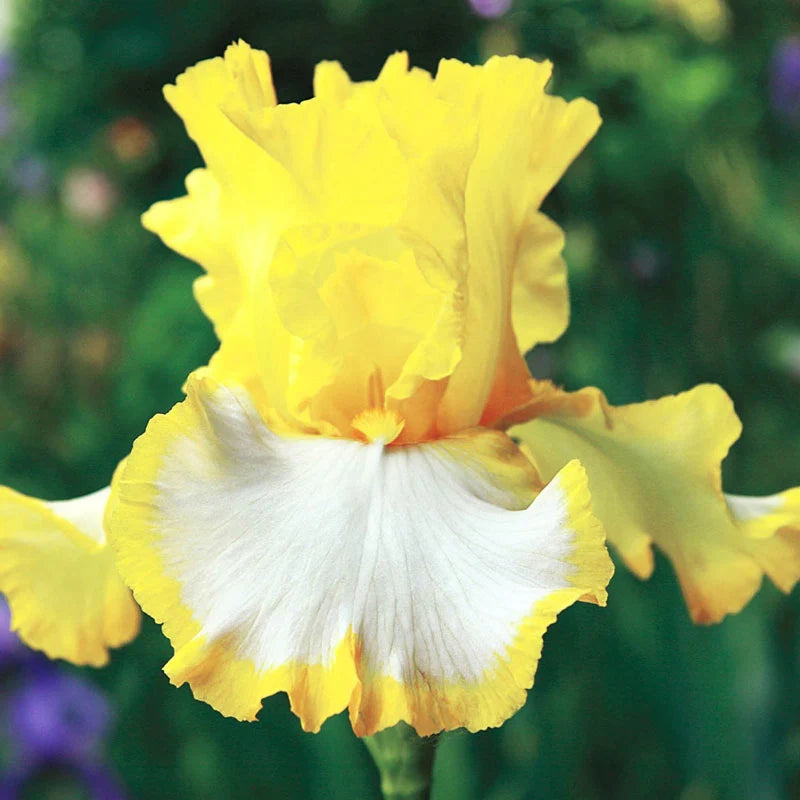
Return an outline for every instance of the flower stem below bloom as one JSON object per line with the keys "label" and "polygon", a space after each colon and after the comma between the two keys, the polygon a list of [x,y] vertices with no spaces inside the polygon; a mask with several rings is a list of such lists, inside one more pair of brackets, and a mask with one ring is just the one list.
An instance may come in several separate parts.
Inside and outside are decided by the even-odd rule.
{"label": "flower stem below bloom", "polygon": [[370,737],[365,737],[364,741],[378,769],[380,776],[381,789],[384,800],[429,800],[431,790],[433,766],[437,736],[419,737],[411,727],[401,721],[393,727],[382,731]]}

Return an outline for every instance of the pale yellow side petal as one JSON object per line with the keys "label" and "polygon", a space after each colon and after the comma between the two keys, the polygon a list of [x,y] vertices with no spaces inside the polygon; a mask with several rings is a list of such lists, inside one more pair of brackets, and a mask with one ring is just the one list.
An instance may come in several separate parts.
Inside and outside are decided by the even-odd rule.
{"label": "pale yellow side petal", "polygon": [[[509,427],[509,434],[517,438],[545,480],[570,459],[579,458],[588,471],[594,509],[606,528],[608,539],[617,548],[628,566],[643,579],[653,570],[652,543],[672,560],[694,621],[707,623],[721,620],[726,614],[739,611],[758,589],[765,573],[787,592],[800,577],[800,529],[785,526],[788,519],[799,520],[774,508],[757,514],[753,498],[733,502],[743,516],[748,508],[752,519],[737,519],[731,512],[721,489],[720,464],[742,429],[729,398],[717,385],[701,385],[691,391],[654,401],[618,407],[611,407],[599,390],[590,388],[569,395],[546,383],[533,384],[534,401],[505,424],[529,420]],[[787,509],[796,497],[795,491],[784,495]]]}
{"label": "pale yellow side petal", "polygon": [[790,592],[800,577],[800,486],[777,494],[765,497],[752,497],[726,494],[725,499],[736,525],[748,537],[747,548],[773,582],[784,592]]}
{"label": "pale yellow side petal", "polygon": [[0,487],[0,592],[6,596],[12,613],[12,626],[29,647],[41,650],[51,658],[62,658],[76,664],[103,665],[109,660],[108,648],[124,645],[139,633],[140,611],[116,571],[114,555],[106,543],[102,520],[109,494],[108,488],[85,497],[48,503],[20,494],[6,487]]}
{"label": "pale yellow side petal", "polygon": [[577,463],[570,464],[542,489],[533,467],[505,434],[481,429],[432,443],[395,447],[322,437],[282,438],[265,426],[246,392],[204,378],[190,380],[187,399],[153,421],[135,445],[121,478],[109,528],[122,570],[143,606],[162,625],[176,652],[164,669],[176,685],[188,681],[195,695],[224,714],[243,719],[255,719],[264,697],[283,690],[306,730],[317,730],[327,717],[348,707],[354,732],[366,736],[405,719],[422,735],[462,726],[475,730],[500,724],[521,706],[532,683],[545,629],[562,609],[581,598],[603,604],[612,566],[604,547],[602,528],[590,512],[585,473]]}
{"label": "pale yellow side petal", "polygon": [[788,527],[795,528],[800,527],[800,486],[774,495],[763,497],[755,497],[726,494],[726,501],[737,524],[751,536],[758,538],[768,538],[777,530]]}

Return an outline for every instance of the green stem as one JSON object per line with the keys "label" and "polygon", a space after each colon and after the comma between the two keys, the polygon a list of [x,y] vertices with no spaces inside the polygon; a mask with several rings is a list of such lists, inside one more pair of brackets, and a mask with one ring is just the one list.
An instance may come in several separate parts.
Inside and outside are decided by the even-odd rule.
{"label": "green stem", "polygon": [[431,788],[436,736],[422,738],[416,735],[415,731],[403,722],[369,737],[365,737],[364,741],[378,769],[380,776],[381,789],[384,800],[429,800]]}

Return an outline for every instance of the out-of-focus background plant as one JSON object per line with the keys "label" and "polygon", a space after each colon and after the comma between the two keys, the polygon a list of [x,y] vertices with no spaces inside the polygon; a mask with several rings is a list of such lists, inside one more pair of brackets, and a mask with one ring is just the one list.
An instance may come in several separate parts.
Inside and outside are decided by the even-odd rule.
{"label": "out-of-focus background plant", "polygon": [[[432,70],[443,55],[478,62],[497,52],[552,59],[556,92],[597,101],[605,121],[599,135],[545,204],[566,230],[573,306],[572,325],[562,341],[530,355],[533,372],[573,388],[597,383],[615,404],[643,399],[715,380],[731,392],[746,429],[726,464],[726,486],[738,493],[759,494],[800,483],[800,7],[796,0],[257,0],[134,0],[124,3],[72,0],[0,0],[0,482],[43,498],[71,497],[101,487],[151,415],[178,401],[184,376],[214,352],[213,332],[190,297],[195,269],[141,229],[137,217],[153,201],[180,194],[182,178],[201,160],[159,92],[181,70],[241,37],[271,53],[279,99],[290,102],[310,96],[313,64],[324,58],[341,60],[355,78],[373,78],[390,51],[408,48],[414,63]],[[526,707],[501,729],[472,736],[455,732],[441,739],[434,800],[521,800],[525,798],[681,798],[685,800],[800,798],[800,590],[787,599],[766,587],[743,613],[709,630],[691,625],[670,568],[661,561],[651,582],[641,583],[620,569],[612,582],[608,610],[572,607],[549,633],[535,686]],[[282,695],[267,700],[258,725],[227,721],[159,673],[170,649],[154,623],[99,672],[46,664],[7,635],[6,617],[0,620],[0,797],[63,798],[359,798],[376,797],[377,781],[365,751],[339,717],[315,736],[302,734]]]}

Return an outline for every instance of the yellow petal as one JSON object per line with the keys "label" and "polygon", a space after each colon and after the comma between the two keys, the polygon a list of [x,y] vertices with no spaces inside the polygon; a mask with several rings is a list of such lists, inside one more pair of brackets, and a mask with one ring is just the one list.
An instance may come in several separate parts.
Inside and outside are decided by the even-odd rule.
{"label": "yellow petal", "polygon": [[[426,408],[419,401],[427,392],[426,382],[437,382],[451,374],[460,357],[462,309],[453,305],[453,287],[443,275],[434,286],[418,264],[412,245],[393,230],[351,225],[304,226],[289,230],[281,241],[269,269],[259,275],[258,302],[274,302],[285,329],[294,337],[285,391],[287,408],[293,416],[317,428],[327,421],[341,436],[353,436],[352,419],[372,408],[389,408],[406,420],[402,441],[414,441],[427,435],[435,424],[436,405]],[[275,338],[258,337],[265,354],[274,348]]]}
{"label": "yellow petal", "polygon": [[221,109],[223,103],[260,110],[275,106],[276,100],[272,82],[269,58],[265,52],[253,49],[244,42],[240,41],[227,48],[224,58],[214,58],[200,62],[179,76],[175,84],[166,86],[164,90],[165,97],[176,112],[183,120],[190,136],[197,144],[206,162],[218,177],[227,175],[230,168],[237,166],[228,153],[232,143],[244,148],[240,155],[251,154],[248,144],[226,117]]}
{"label": "yellow petal", "polygon": [[616,547],[631,570],[646,579],[653,570],[652,543],[672,560],[694,621],[708,623],[740,610],[758,589],[765,573],[787,592],[800,577],[800,516],[797,512],[797,490],[780,495],[778,499],[734,498],[731,510],[721,490],[720,464],[742,429],[729,398],[717,385],[701,385],[691,391],[649,402],[612,408],[598,389],[589,388],[569,395],[544,382],[534,384],[534,402],[506,423],[519,422],[526,416],[534,419],[510,427],[509,434],[520,439],[527,454],[546,480],[570,459],[578,457],[587,469],[595,512],[606,527],[608,540]]}
{"label": "yellow petal", "polygon": [[[405,202],[408,168],[395,142],[387,133],[375,105],[364,104],[357,106],[309,100],[304,103],[281,105],[265,113],[259,108],[248,107],[241,103],[222,103],[226,116],[274,162],[280,164],[292,181],[295,195],[300,198],[308,218],[318,222],[356,222],[360,224],[380,226],[396,222]],[[271,195],[276,187],[262,186]],[[236,160],[231,152],[229,161]]]}
{"label": "yellow petal", "polygon": [[220,214],[220,186],[210,171],[197,168],[186,179],[187,195],[178,199],[156,203],[141,217],[144,227],[158,234],[166,244],[180,254],[201,264],[208,273],[196,279],[194,285],[196,299],[204,312],[213,322],[220,338],[225,334],[243,302],[242,285],[236,265],[236,255],[230,237],[226,237]]}
{"label": "yellow petal", "polygon": [[260,113],[275,106],[268,55],[240,42],[229,47],[223,57],[201,62],[180,75],[175,84],[165,87],[165,97],[183,120],[190,136],[196,141],[209,169],[193,171],[187,179],[187,196],[157,203],[143,217],[143,225],[159,235],[169,247],[199,263],[208,273],[196,281],[195,292],[202,309],[214,323],[218,336],[225,339],[237,314],[246,312],[245,303],[253,272],[264,258],[268,260],[287,221],[293,218],[300,202],[293,194],[293,185],[284,170],[230,121],[223,110],[223,105],[239,113]]}
{"label": "yellow petal", "polygon": [[757,538],[770,538],[778,529],[800,526],[800,486],[768,497],[754,497],[726,494],[726,500],[731,512],[737,523],[748,535]]}
{"label": "yellow petal", "polygon": [[[568,103],[543,91],[551,72],[551,64],[509,57],[492,59],[482,68],[471,68],[457,62],[443,61],[436,78],[445,95],[475,108],[478,145],[469,172],[465,198],[465,216],[470,269],[467,279],[468,308],[462,361],[451,378],[440,409],[439,429],[444,433],[475,424],[482,419],[485,424],[513,407],[493,408],[491,416],[483,411],[496,381],[506,381],[509,375],[524,375],[522,360],[510,322],[512,311],[512,280],[518,279],[525,285],[541,270],[538,250],[527,247],[532,216],[559,177],[597,130],[600,120],[595,106],[581,99]],[[523,345],[552,340],[567,313],[565,294],[557,293],[551,297],[558,303],[542,320],[541,330],[531,318],[525,326]],[[517,380],[516,385],[496,392],[494,396],[524,395],[525,385]],[[546,274],[549,264],[542,282],[558,283],[558,278]]]}
{"label": "yellow petal", "polygon": [[103,528],[103,516],[109,494],[108,488],[74,500],[46,502],[25,496],[5,487],[0,487],[0,592],[6,595],[12,614],[12,626],[29,646],[43,651],[51,658],[62,658],[77,664],[104,665],[108,660],[108,648],[125,644],[139,632],[140,611],[117,573],[113,553],[106,543]]}
{"label": "yellow petal", "polygon": [[324,61],[317,64],[314,74],[314,96],[323,100],[336,104],[340,104],[346,101],[351,95],[353,86],[347,73],[338,61]]}
{"label": "yellow petal", "polygon": [[566,266],[561,255],[564,244],[564,236],[559,226],[536,210],[527,217],[520,236],[514,272],[512,303],[513,328],[521,352],[528,352],[535,344],[556,341],[566,329],[569,317],[569,301],[566,277]]}
{"label": "yellow petal", "polygon": [[118,500],[108,525],[122,571],[144,609],[163,625],[176,653],[164,669],[176,685],[188,681],[195,695],[226,715],[253,720],[265,696],[284,690],[306,730],[317,730],[327,717],[348,707],[354,731],[365,736],[404,719],[422,734],[463,726],[473,730],[499,725],[520,707],[533,680],[545,630],[560,610],[581,598],[603,603],[612,566],[604,547],[602,529],[590,513],[585,474],[577,463],[570,464],[542,490],[535,471],[507,436],[496,431],[478,430],[435,442],[397,447],[339,439],[278,437],[264,425],[246,392],[202,377],[189,381],[187,400],[153,421],[136,443],[118,485]]}
{"label": "yellow petal", "polygon": [[260,414],[285,431],[357,437],[351,419],[374,409],[396,413],[403,419],[401,443],[429,440],[477,425],[489,425],[531,398],[523,349],[558,336],[566,324],[568,309],[560,230],[538,211],[541,200],[598,127],[595,106],[582,100],[569,103],[544,93],[551,66],[516,57],[492,59],[481,68],[443,60],[435,78],[424,70],[409,68],[407,53],[392,54],[376,80],[353,84],[339,63],[322,62],[315,73],[315,97],[300,104],[275,105],[267,56],[239,42],[224,55],[186,71],[165,93],[199,146],[209,168],[190,177],[188,197],[155,206],[144,219],[170,245],[200,262],[209,273],[196,283],[197,298],[215,324],[222,344],[210,367],[220,380],[244,384],[259,405]]}

